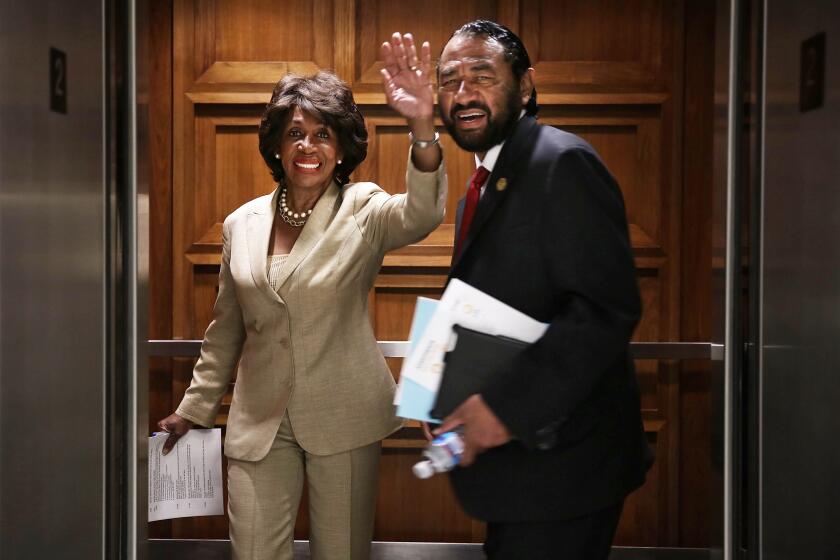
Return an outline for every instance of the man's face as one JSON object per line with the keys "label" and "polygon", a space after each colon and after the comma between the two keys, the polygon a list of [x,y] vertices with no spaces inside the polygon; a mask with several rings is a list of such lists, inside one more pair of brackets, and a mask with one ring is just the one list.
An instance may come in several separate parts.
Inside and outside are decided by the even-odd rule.
{"label": "man's face", "polygon": [[496,40],[459,34],[451,39],[442,52],[439,67],[439,87],[438,98],[441,117],[448,131],[462,149],[482,154],[505,139],[515,126],[524,103],[519,81],[514,78],[510,64],[505,60],[503,47]]}

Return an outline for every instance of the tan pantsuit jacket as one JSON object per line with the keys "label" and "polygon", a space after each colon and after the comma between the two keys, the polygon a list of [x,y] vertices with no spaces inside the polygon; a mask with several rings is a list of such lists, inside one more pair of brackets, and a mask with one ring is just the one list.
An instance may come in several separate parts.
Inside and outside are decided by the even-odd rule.
{"label": "tan pantsuit jacket", "polygon": [[440,224],[444,214],[447,185],[444,164],[435,172],[421,173],[409,162],[406,178],[408,194],[389,195],[373,183],[333,184],[322,194],[283,267],[277,293],[268,285],[266,262],[278,191],[247,203],[225,218],[223,230],[223,248],[218,295],[190,386],[176,412],[181,416],[200,425],[213,426],[221,400],[235,371],[237,375],[227,426],[225,454],[234,459],[257,462],[268,453],[286,409],[299,444],[311,454],[328,455],[363,446],[386,437],[400,426],[392,404],[395,383],[377,344],[368,316],[368,295],[387,251],[418,241]]}

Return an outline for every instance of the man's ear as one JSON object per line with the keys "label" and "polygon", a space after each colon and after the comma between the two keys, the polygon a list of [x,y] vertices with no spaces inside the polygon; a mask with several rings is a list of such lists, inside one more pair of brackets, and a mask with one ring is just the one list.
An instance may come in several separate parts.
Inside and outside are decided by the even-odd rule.
{"label": "man's ear", "polygon": [[522,76],[520,82],[520,93],[523,107],[528,103],[535,86],[535,71],[532,67],[527,69],[525,73]]}

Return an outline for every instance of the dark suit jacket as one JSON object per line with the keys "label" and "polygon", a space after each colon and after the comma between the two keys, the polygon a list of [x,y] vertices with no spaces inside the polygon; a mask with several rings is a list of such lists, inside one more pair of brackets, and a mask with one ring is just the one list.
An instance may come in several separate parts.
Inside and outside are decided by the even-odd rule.
{"label": "dark suit jacket", "polygon": [[578,137],[523,117],[504,145],[481,200],[463,248],[453,262],[450,277],[460,279],[540,321],[551,323],[545,335],[518,357],[514,366],[498,373],[493,384],[482,390],[483,398],[516,438],[512,443],[481,453],[472,467],[455,469],[450,478],[463,508],[474,517],[490,521],[535,521],[569,518],[593,512],[616,503],[642,484],[652,459],[642,427],[638,386],[628,344],[640,315],[640,302],[622,195],[618,186],[592,147]]}

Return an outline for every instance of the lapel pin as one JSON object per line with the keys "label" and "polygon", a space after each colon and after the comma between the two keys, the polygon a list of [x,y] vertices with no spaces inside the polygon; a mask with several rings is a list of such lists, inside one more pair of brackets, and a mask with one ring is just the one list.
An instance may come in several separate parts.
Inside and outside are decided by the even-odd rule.
{"label": "lapel pin", "polygon": [[496,190],[500,192],[505,190],[507,187],[508,182],[506,178],[502,177],[502,178],[498,179],[496,183]]}

